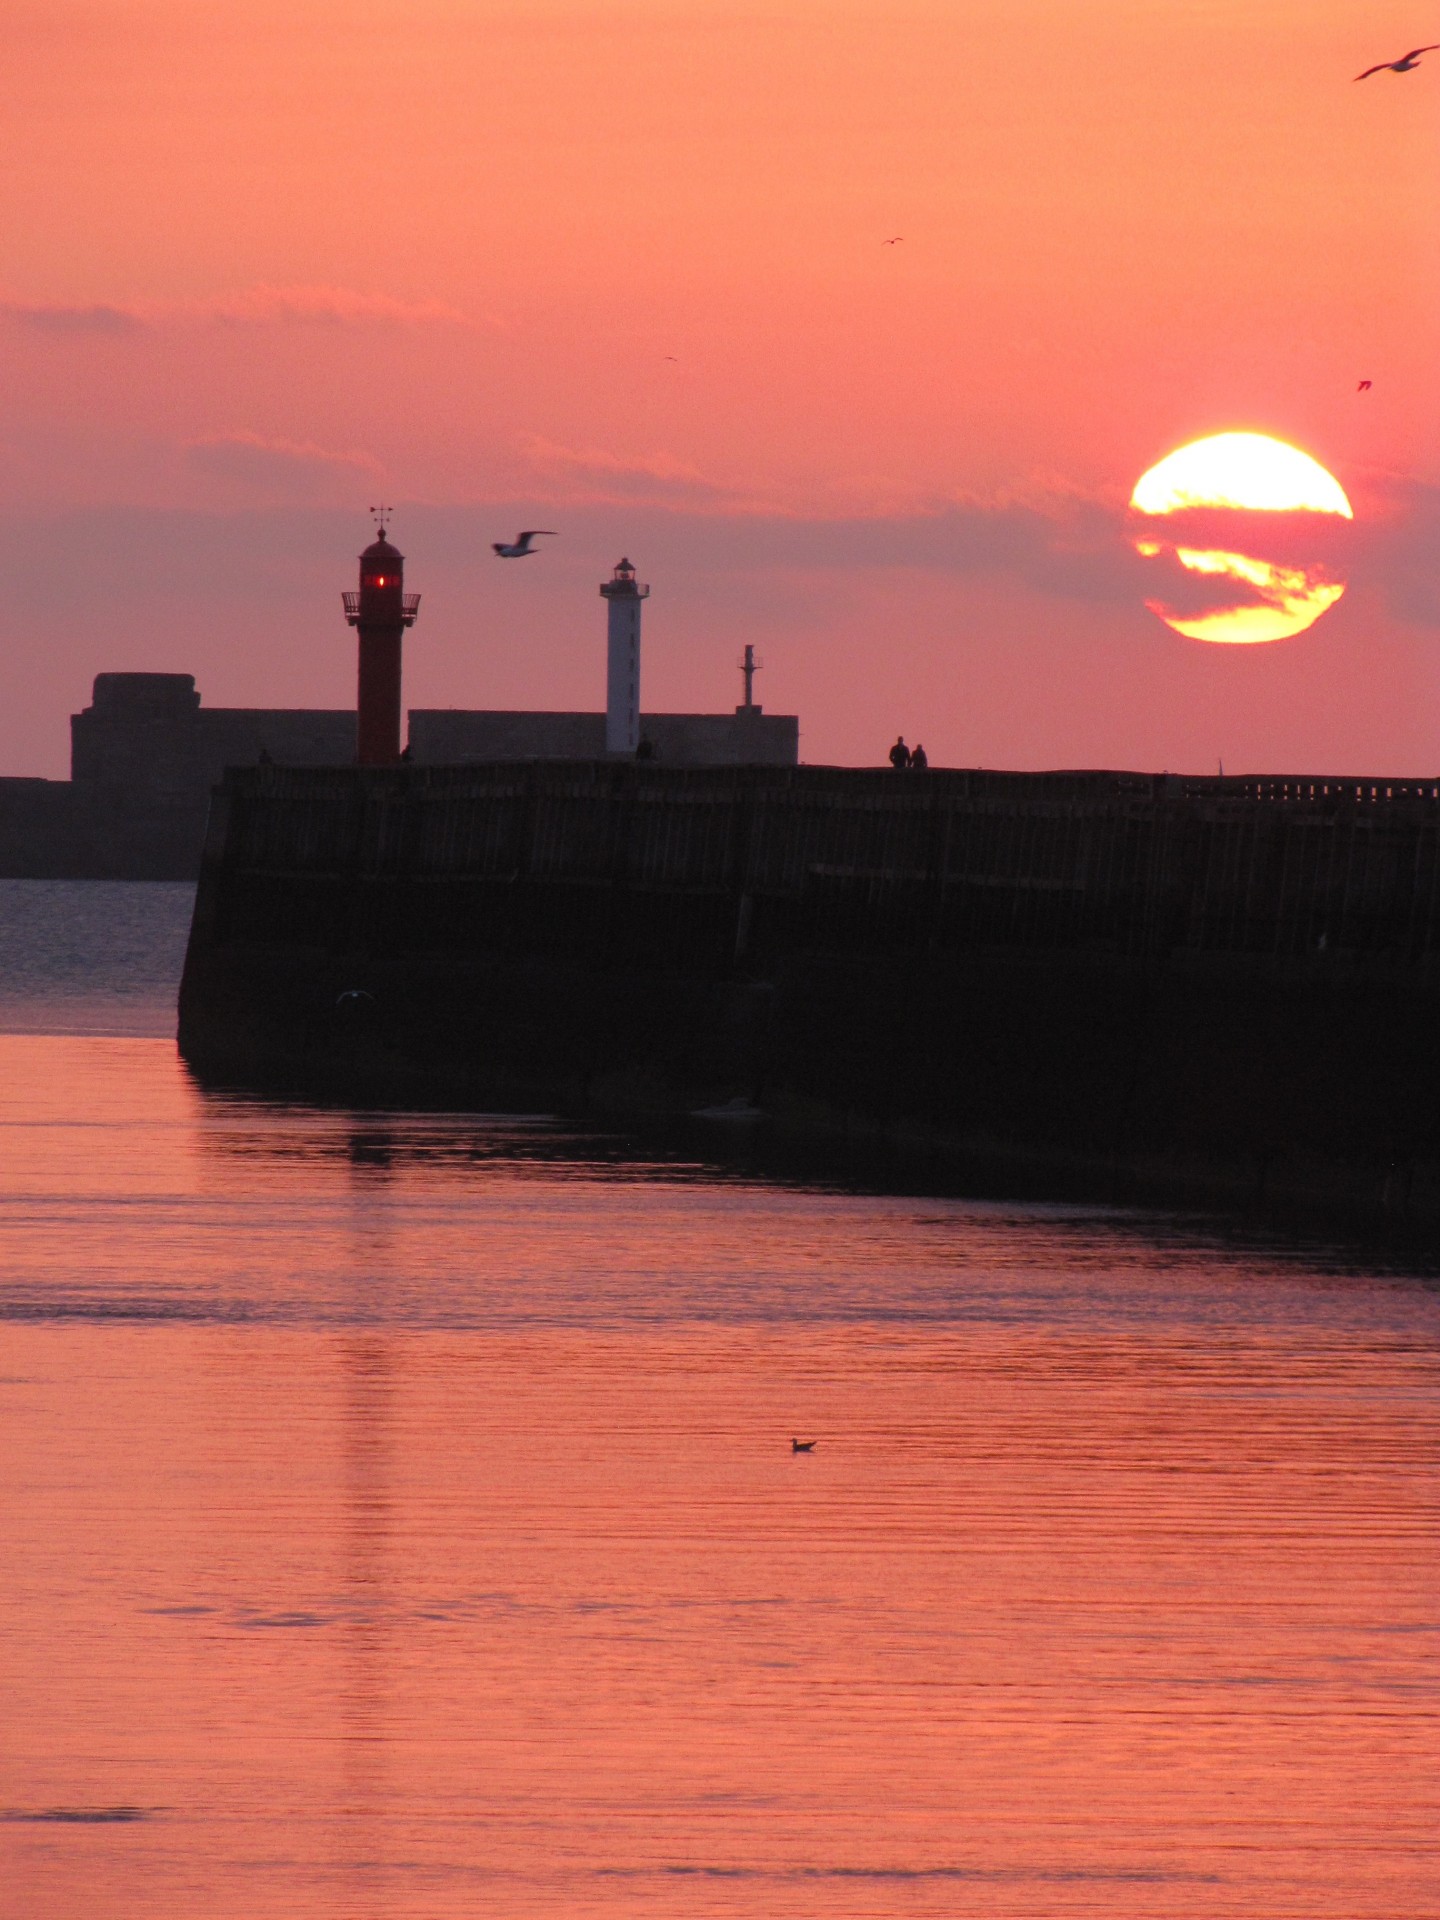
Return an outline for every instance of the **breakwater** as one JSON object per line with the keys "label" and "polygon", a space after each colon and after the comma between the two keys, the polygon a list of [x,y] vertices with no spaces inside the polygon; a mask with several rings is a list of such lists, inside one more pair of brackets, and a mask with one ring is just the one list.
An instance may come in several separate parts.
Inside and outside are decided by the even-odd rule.
{"label": "breakwater", "polygon": [[812,1128],[876,1129],[969,1153],[1107,1173],[1123,1186],[1238,1199],[1272,1193],[1430,1219],[1440,1206],[1440,781],[1196,778],[1105,773],[877,772],[814,768],[681,769],[589,762],[387,769],[248,769],[228,774],[214,801],[181,1000],[181,1051],[202,1074],[255,1084],[368,1088],[416,1098],[666,1112],[740,1099]]}

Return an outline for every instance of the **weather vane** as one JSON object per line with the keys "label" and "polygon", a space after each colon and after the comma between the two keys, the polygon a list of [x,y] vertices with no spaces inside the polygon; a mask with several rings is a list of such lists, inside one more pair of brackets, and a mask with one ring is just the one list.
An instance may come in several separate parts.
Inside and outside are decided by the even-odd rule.
{"label": "weather vane", "polygon": [[393,513],[393,506],[383,505],[374,505],[369,510],[376,520],[377,532],[382,539],[385,535],[389,516]]}

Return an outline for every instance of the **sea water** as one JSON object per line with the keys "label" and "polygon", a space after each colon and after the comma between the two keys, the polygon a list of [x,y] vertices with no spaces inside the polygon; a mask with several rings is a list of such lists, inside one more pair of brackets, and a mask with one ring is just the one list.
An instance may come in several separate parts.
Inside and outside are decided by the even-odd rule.
{"label": "sea water", "polygon": [[1439,1294],[1425,1272],[1154,1214],[877,1194],[763,1180],[701,1150],[655,1152],[532,1117],[341,1111],[207,1093],[186,1076],[170,1037],[188,890],[8,882],[0,891],[0,1911],[28,1920],[349,1920],[372,1916],[1246,1916],[1391,1920],[1440,1913]]}

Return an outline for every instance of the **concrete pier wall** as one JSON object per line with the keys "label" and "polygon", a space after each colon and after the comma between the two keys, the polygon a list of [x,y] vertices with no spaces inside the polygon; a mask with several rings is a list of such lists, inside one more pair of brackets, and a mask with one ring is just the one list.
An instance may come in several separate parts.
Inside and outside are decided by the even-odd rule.
{"label": "concrete pier wall", "polygon": [[1121,1169],[1150,1165],[1217,1191],[1354,1189],[1357,1205],[1440,1211],[1440,783],[1316,779],[1188,780],[1121,774],[874,773],[812,768],[687,770],[588,763],[386,770],[253,769],[229,775],[213,811],[181,1006],[181,1048],[202,1072],[253,1082],[372,1082],[424,1098],[485,1098],[665,1111],[742,1096],[815,1123],[915,1129],[932,1138]]}

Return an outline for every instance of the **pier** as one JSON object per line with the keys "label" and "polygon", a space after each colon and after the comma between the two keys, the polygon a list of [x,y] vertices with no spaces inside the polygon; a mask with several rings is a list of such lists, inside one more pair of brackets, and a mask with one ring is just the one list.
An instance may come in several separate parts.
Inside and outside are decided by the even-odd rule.
{"label": "pier", "polygon": [[213,807],[181,1007],[181,1048],[200,1071],[253,1082],[380,1083],[432,1097],[536,1100],[609,1111],[671,1111],[741,1095],[816,1123],[899,1129],[1029,1156],[1163,1171],[1234,1193],[1338,1184],[1363,1206],[1425,1210],[1440,1199],[1440,977],[1440,782],[1300,777],[1212,779],[1115,773],[882,772],[817,768],[676,768],[589,762],[368,769],[253,768],[228,774]]}

